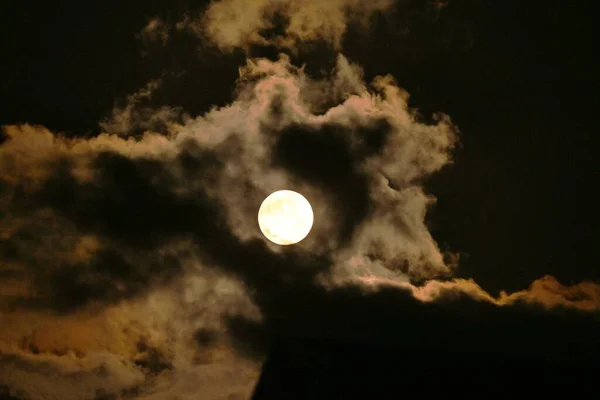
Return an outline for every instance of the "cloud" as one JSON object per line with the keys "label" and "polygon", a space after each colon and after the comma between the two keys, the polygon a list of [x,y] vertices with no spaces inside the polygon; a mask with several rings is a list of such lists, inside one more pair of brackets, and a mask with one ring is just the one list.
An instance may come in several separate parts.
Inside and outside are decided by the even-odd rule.
{"label": "cloud", "polygon": [[5,385],[10,387],[13,395],[30,399],[42,398],[51,399],[90,399],[108,391],[112,392],[121,391],[130,386],[140,382],[143,378],[140,372],[125,365],[109,354],[103,355],[98,354],[79,363],[76,369],[70,369],[60,362],[44,361],[37,358],[32,360],[25,357],[9,356],[0,356],[0,363],[2,370],[0,377]]}
{"label": "cloud", "polygon": [[[501,303],[471,281],[442,282],[433,280],[420,288],[403,282],[371,282],[367,284],[338,286],[326,288],[315,286],[307,288],[287,287],[262,306],[268,330],[277,332],[277,336],[283,344],[296,340],[377,345],[391,345],[398,350],[405,349],[415,352],[419,348],[425,358],[441,356],[450,353],[481,354],[493,359],[495,353],[517,359],[521,357],[543,360],[552,355],[552,359],[579,360],[588,364],[597,362],[592,354],[600,345],[598,338],[600,331],[598,306],[592,314],[588,308],[579,309],[576,304],[545,304],[535,297],[526,303]],[[231,331],[245,347],[256,340],[257,334],[250,329],[254,324],[234,319]]]}
{"label": "cloud", "polygon": [[498,301],[500,305],[513,304],[521,302],[528,303],[538,303],[548,308],[559,307],[565,307],[591,311],[600,310],[600,285],[590,281],[585,281],[569,286],[562,285],[557,279],[551,276],[545,276],[533,282],[527,290],[520,291],[510,294],[502,292]]}
{"label": "cloud", "polygon": [[[237,97],[230,106],[214,109],[200,117],[169,125],[167,135],[149,132],[129,137],[106,133],[90,139],[68,139],[37,126],[4,126],[7,139],[0,148],[0,201],[3,218],[0,222],[3,287],[0,305],[6,313],[68,316],[86,312],[94,313],[150,298],[165,289],[178,300],[177,282],[197,276],[199,285],[185,295],[212,302],[210,307],[200,307],[196,301],[183,309],[196,309],[205,321],[194,329],[223,335],[227,318],[246,315],[252,303],[258,306],[250,320],[259,322],[276,293],[287,287],[309,288],[319,274],[347,282],[367,272],[407,279],[411,276],[445,274],[449,269],[423,223],[423,210],[429,200],[417,183],[418,179],[436,171],[446,163],[455,140],[452,128],[447,119],[429,127],[416,122],[406,107],[406,97],[387,77],[376,80],[371,88],[361,83],[360,70],[341,56],[332,81],[313,81],[283,55],[279,61],[251,60],[240,71]],[[311,237],[290,254],[265,241],[254,220],[259,202],[272,191],[285,187],[298,189],[312,201],[318,219]],[[94,325],[86,320],[73,319],[55,323],[58,330],[70,330],[76,337],[65,342],[49,334],[20,333],[16,351],[65,357],[69,352],[80,354],[106,351],[134,364],[131,345],[117,349],[76,327]],[[202,287],[219,278],[237,300],[228,303],[226,290],[203,294]],[[399,255],[389,258],[393,247],[414,258],[410,270],[396,267]],[[132,104],[151,95],[158,85],[153,83],[130,99]],[[385,185],[387,180],[397,181],[404,191],[398,192]],[[372,235],[378,224],[387,228],[387,235]],[[147,307],[138,312],[146,317],[157,311]],[[352,263],[358,258],[368,265],[361,270]],[[389,215],[399,211],[405,216],[396,220]],[[416,151],[402,150],[400,143]],[[323,104],[317,112],[313,102]],[[93,332],[104,332],[100,325]]]}
{"label": "cloud", "polygon": [[[111,115],[99,123],[104,132],[94,137],[70,139],[37,125],[4,126],[0,143],[0,327],[0,390],[25,399],[194,399],[247,398],[255,383],[267,343],[275,336],[298,336],[398,343],[433,349],[452,346],[462,352],[474,348],[512,349],[516,346],[541,353],[565,351],[555,344],[568,338],[600,338],[588,318],[600,309],[600,285],[588,281],[566,287],[553,277],[542,277],[525,290],[492,296],[472,280],[451,277],[459,256],[441,251],[424,222],[428,208],[436,200],[422,187],[423,180],[448,165],[459,137],[449,116],[437,115],[432,123],[421,123],[408,105],[409,95],[388,75],[365,82],[362,69],[340,54],[330,74],[318,80],[283,54],[276,60],[252,57],[241,67],[232,103],[193,117],[174,107],[153,104],[163,82],[157,79],[114,106]],[[212,1],[200,19],[185,19],[176,26],[208,39],[225,51],[264,45],[293,51],[303,44],[321,40],[339,50],[349,23],[363,23],[392,6],[392,0],[307,2],[294,0]],[[263,237],[255,220],[259,204],[269,193],[283,188],[300,191],[312,204],[316,216],[313,230],[303,242],[290,248],[275,246]],[[167,44],[171,30],[163,20],[155,17],[140,32],[141,39]]]}
{"label": "cloud", "polygon": [[398,287],[408,291],[416,298],[424,302],[433,302],[454,297],[467,296],[475,300],[490,303],[501,307],[528,304],[545,308],[549,310],[557,308],[562,308],[586,311],[600,311],[600,285],[590,281],[585,281],[569,286],[561,284],[557,279],[551,276],[545,276],[532,282],[529,288],[511,293],[502,291],[498,297],[492,296],[471,279],[431,280],[422,285],[417,286],[407,282],[375,277],[360,278],[363,284],[376,289],[382,286]]}
{"label": "cloud", "polygon": [[[365,83],[360,68],[340,55],[330,76],[317,81],[283,55],[278,60],[250,59],[241,69],[233,102],[194,118],[173,119],[164,115],[164,132],[154,132],[131,110],[159,87],[155,82],[130,98],[132,109],[123,108],[104,133],[92,138],[68,139],[37,125],[4,126],[5,141],[0,145],[0,313],[2,325],[11,327],[0,334],[0,382],[27,398],[85,398],[117,396],[149,399],[171,394],[186,398],[219,395],[219,387],[246,394],[257,375],[258,363],[270,334],[353,336],[371,339],[380,334],[391,340],[426,340],[441,341],[438,323],[453,321],[449,326],[458,337],[462,323],[474,323],[469,309],[505,322],[529,306],[596,310],[598,303],[598,286],[589,282],[565,288],[552,278],[543,278],[522,292],[492,297],[473,281],[450,279],[457,257],[441,252],[425,223],[426,210],[435,199],[424,190],[422,180],[449,164],[458,138],[450,117],[439,115],[433,123],[420,123],[408,106],[408,95],[387,75]],[[262,236],[255,220],[260,202],[273,191],[285,188],[300,191],[311,201],[315,212],[315,224],[309,237],[291,249],[273,245]],[[233,368],[245,377],[234,385],[229,372]],[[147,131],[128,136],[132,124]],[[419,328],[399,335],[408,323]]]}
{"label": "cloud", "polygon": [[[0,384],[10,387],[13,394],[25,399],[50,398],[80,399],[101,398],[164,398],[165,393],[182,398],[196,398],[201,394],[216,399],[226,395],[247,397],[258,377],[258,364],[235,354],[227,343],[220,314],[226,310],[251,316],[240,295],[240,287],[227,279],[201,270],[195,266],[171,286],[155,290],[143,297],[100,309],[88,309],[58,315],[42,310],[18,309],[0,314],[0,321],[6,328],[0,334]],[[212,332],[211,340],[201,344],[195,341],[199,331]]]}
{"label": "cloud", "polygon": [[[272,45],[279,48],[294,49],[300,42],[311,42],[322,40],[339,50],[345,32],[350,22],[366,24],[374,13],[384,11],[392,6],[394,0],[375,0],[367,2],[356,0],[335,0],[324,2],[313,2],[305,0],[263,0],[248,2],[237,0],[212,1],[201,17],[196,19],[186,18],[178,24],[179,29],[186,29],[209,39],[222,49],[228,51],[238,48],[247,49],[254,45]],[[277,21],[282,25],[277,26]]]}
{"label": "cloud", "polygon": [[169,26],[160,18],[154,17],[147,23],[138,35],[142,39],[149,42],[158,42],[163,45],[166,45],[169,39]]}
{"label": "cloud", "polygon": [[180,109],[173,107],[162,106],[155,108],[147,104],[152,98],[154,94],[162,85],[162,80],[151,80],[146,86],[135,93],[127,96],[125,104],[115,104],[109,117],[99,123],[99,126],[107,133],[125,136],[140,134],[147,131],[160,132],[164,132],[168,131],[168,125],[177,121],[183,115]]}

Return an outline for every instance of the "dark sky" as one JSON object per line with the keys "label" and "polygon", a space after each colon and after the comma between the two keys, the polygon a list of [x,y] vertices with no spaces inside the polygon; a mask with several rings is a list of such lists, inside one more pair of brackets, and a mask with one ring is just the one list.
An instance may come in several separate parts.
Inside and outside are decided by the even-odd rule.
{"label": "dark sky", "polygon": [[[349,24],[339,51],[364,70],[364,82],[389,73],[410,95],[409,106],[418,110],[419,121],[431,123],[439,111],[449,116],[459,132],[459,143],[452,153],[452,162],[430,176],[425,173],[416,180],[438,200],[427,212],[426,226],[442,251],[460,254],[454,277],[472,279],[493,297],[526,289],[535,281],[549,274],[566,287],[583,281],[600,282],[596,185],[600,178],[595,154],[598,146],[597,101],[599,86],[594,11],[589,2],[451,0],[443,1],[397,0],[387,11],[374,13],[366,26]],[[234,275],[250,288],[252,300],[266,317],[267,323],[255,325],[242,317],[228,315],[238,350],[252,358],[264,349],[262,340],[274,332],[314,336],[345,336],[347,329],[375,341],[387,341],[398,332],[404,332],[403,343],[411,343],[427,332],[423,343],[436,342],[434,353],[447,346],[497,347],[496,352],[535,347],[538,354],[569,336],[566,347],[583,354],[598,332],[597,320],[560,309],[553,320],[539,308],[503,312],[470,300],[464,293],[448,306],[424,305],[392,289],[366,300],[348,287],[330,294],[307,283],[329,258],[321,253],[307,259],[303,252],[271,253],[264,244],[238,242],[234,233],[223,231],[220,218],[223,206],[207,200],[214,168],[219,169],[225,156],[235,157],[235,147],[212,153],[190,145],[176,158],[189,193],[203,198],[199,201],[151,185],[176,186],[167,167],[146,159],[141,163],[108,151],[94,158],[99,186],[81,184],[54,164],[57,172],[40,193],[22,195],[24,208],[3,208],[2,191],[12,182],[0,174],[0,221],[12,212],[32,212],[29,203],[46,205],[72,223],[77,234],[84,232],[106,239],[112,247],[96,259],[99,279],[92,285],[69,284],[74,272],[69,269],[64,275],[42,272],[34,285],[53,294],[47,306],[62,316],[93,304],[103,309],[151,292],[184,271],[180,254],[157,259],[153,256],[161,241],[188,235],[199,254],[227,275]],[[173,28],[185,16],[203,13],[207,3],[188,0],[133,0],[109,6],[104,2],[41,2],[30,5],[14,2],[0,6],[0,125],[36,124],[70,138],[90,139],[102,132],[99,122],[109,119],[114,109],[126,106],[128,97],[158,78],[162,83],[147,103],[155,109],[168,105],[194,117],[233,102],[240,70],[250,56],[276,58],[281,48],[254,45],[226,52],[206,39]],[[369,199],[361,200],[369,179],[353,168],[354,156],[334,128],[321,130],[330,140],[303,141],[313,131],[301,125],[285,129],[272,165],[289,169],[298,188],[314,185],[331,191],[351,232],[369,215]],[[306,64],[306,72],[314,78],[328,77],[339,53],[329,43],[302,43],[290,55],[293,65]],[[170,29],[167,43],[146,40],[139,34],[149,21],[158,17]],[[371,337],[365,324],[385,329],[398,307],[406,311],[404,324],[422,328],[406,333],[401,323],[389,327],[389,332]],[[11,262],[19,258],[8,233],[0,240],[0,255]],[[212,342],[213,331],[194,327],[197,343]],[[275,268],[288,264],[315,267],[288,275]],[[309,168],[295,150],[299,148],[320,159]],[[506,326],[521,323],[524,342]],[[147,363],[171,370],[174,365],[155,358]],[[118,389],[123,398],[141,398],[141,393]],[[248,260],[252,267],[268,266],[260,273],[239,267]],[[0,397],[12,387],[0,377]],[[490,330],[507,341],[484,338]],[[336,158],[327,146],[343,148]],[[11,357],[0,348],[0,363]],[[206,173],[198,184],[193,171]],[[66,294],[56,301],[55,286]],[[45,309],[36,302],[19,306]],[[247,196],[251,202],[260,197],[261,191]],[[1,133],[0,146],[7,144],[6,133]],[[202,226],[202,233],[194,232],[194,223]],[[385,131],[384,125],[364,128]],[[315,314],[307,313],[309,307],[320,308]],[[580,334],[581,344],[569,342]],[[136,269],[136,261],[150,266]],[[133,214],[130,227],[123,222]],[[41,282],[49,275],[52,283]],[[546,329],[555,331],[545,338]]]}

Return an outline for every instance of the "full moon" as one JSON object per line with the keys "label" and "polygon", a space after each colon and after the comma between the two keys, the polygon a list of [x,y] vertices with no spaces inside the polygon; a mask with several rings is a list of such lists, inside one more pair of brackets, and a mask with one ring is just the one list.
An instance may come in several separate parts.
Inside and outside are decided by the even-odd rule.
{"label": "full moon", "polygon": [[260,229],[267,239],[279,245],[289,245],[297,243],[304,239],[311,230],[313,223],[313,211],[311,206],[307,199],[299,193],[289,190],[281,190],[273,193],[266,198],[262,203],[258,213],[258,221]]}

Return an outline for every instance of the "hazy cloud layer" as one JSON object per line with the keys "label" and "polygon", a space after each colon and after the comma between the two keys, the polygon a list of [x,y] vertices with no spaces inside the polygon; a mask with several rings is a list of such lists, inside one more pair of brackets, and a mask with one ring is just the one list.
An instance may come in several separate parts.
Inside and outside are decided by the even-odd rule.
{"label": "hazy cloud layer", "polygon": [[304,0],[260,0],[248,2],[241,0],[212,1],[204,14],[198,18],[186,18],[178,24],[178,29],[186,29],[209,39],[222,49],[227,51],[237,48],[247,49],[253,45],[272,45],[279,48],[294,49],[299,42],[325,41],[339,51],[343,36],[350,23],[367,24],[373,13],[385,11],[393,4],[393,0],[374,0],[370,1],[352,0],[335,0],[319,2]]}

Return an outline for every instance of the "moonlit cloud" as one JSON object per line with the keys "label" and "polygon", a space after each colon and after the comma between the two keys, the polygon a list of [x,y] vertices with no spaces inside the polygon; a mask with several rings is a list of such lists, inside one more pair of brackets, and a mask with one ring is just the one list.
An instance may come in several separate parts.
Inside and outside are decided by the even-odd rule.
{"label": "moonlit cloud", "polygon": [[[528,290],[494,298],[471,280],[449,280],[457,258],[442,254],[424,222],[428,206],[435,200],[418,183],[450,162],[457,136],[449,117],[440,116],[436,124],[418,123],[407,105],[408,95],[389,77],[379,77],[369,84],[362,80],[360,68],[340,55],[331,79],[313,80],[283,55],[278,61],[252,59],[241,69],[236,97],[230,105],[212,110],[201,116],[170,124],[166,135],[148,132],[136,138],[123,136],[120,129],[89,139],[67,139],[44,128],[28,125],[3,127],[8,139],[0,148],[1,212],[2,298],[3,326],[12,326],[2,339],[5,365],[0,379],[33,397],[38,393],[62,393],[72,386],[74,369],[85,376],[85,384],[70,392],[73,398],[89,398],[89,393],[134,391],[149,396],[174,387],[191,395],[201,387],[181,386],[182,376],[193,376],[214,363],[217,372],[238,364],[240,355],[230,352],[228,319],[242,317],[259,325],[275,316],[271,298],[289,285],[306,293],[323,288],[363,287],[363,297],[387,287],[397,287],[424,302],[446,301],[458,295],[501,306],[526,303],[593,310],[599,308],[598,286],[589,282],[566,288],[550,277],[534,282]],[[314,229],[292,258],[263,238],[256,224],[256,210],[266,195],[280,188],[296,189],[310,199],[315,211]],[[25,388],[16,384],[33,379],[39,384]],[[136,97],[151,95],[152,84]],[[52,380],[34,379],[39,375],[52,374]],[[424,286],[414,286],[411,281],[427,280]],[[310,262],[323,267],[306,270]]]}
{"label": "moonlit cloud", "polygon": [[149,82],[146,86],[135,93],[128,96],[123,104],[115,104],[109,117],[99,123],[99,126],[106,132],[123,136],[133,135],[143,133],[148,131],[159,132],[164,132],[168,131],[168,125],[173,123],[178,120],[182,113],[180,109],[174,107],[162,106],[155,108],[146,103],[152,98],[156,90],[160,89],[163,80],[157,79]]}
{"label": "moonlit cloud", "polygon": [[[362,82],[359,69],[340,56],[331,81],[314,81],[282,55],[279,61],[251,60],[241,70],[237,98],[229,105],[171,126],[167,135],[148,132],[139,137],[123,137],[123,124],[114,125],[116,133],[106,133],[90,139],[66,139],[41,127],[26,125],[4,127],[8,139],[0,148],[0,178],[2,182],[2,252],[4,273],[2,304],[8,318],[17,318],[12,310],[19,309],[22,316],[40,315],[58,328],[86,326],[89,331],[68,328],[77,337],[44,335],[24,326],[11,340],[16,352],[48,354],[61,360],[73,353],[85,358],[105,351],[135,366],[137,343],[152,332],[171,331],[176,323],[172,316],[156,328],[126,312],[129,302],[138,303],[136,315],[149,322],[165,311],[153,309],[151,299],[162,292],[175,299],[190,314],[203,316],[195,327],[189,315],[181,318],[189,328],[187,338],[163,339],[156,349],[166,357],[199,329],[220,337],[224,331],[224,316],[247,314],[260,321],[260,310],[252,310],[252,300],[237,280],[251,286],[266,283],[244,264],[228,267],[216,239],[240,248],[236,252],[261,242],[258,258],[278,260],[280,250],[266,243],[256,224],[256,210],[265,195],[281,187],[297,188],[311,200],[318,218],[311,237],[303,242],[301,253],[332,259],[320,278],[350,285],[357,277],[374,274],[401,280],[449,273],[449,268],[424,224],[425,209],[431,200],[414,181],[433,172],[447,163],[455,140],[453,128],[447,119],[429,127],[416,122],[406,106],[406,94],[385,76],[368,85]],[[120,316],[126,327],[105,327],[103,318],[65,317],[56,320],[47,313],[94,313],[107,307]],[[157,85],[153,83],[130,99],[134,102],[150,95]],[[115,337],[127,336],[131,342],[113,347]],[[313,104],[333,103],[333,107],[317,110]],[[136,124],[138,116],[130,113],[126,124]],[[387,183],[392,179],[402,190],[392,190]],[[187,290],[176,289],[184,276]],[[300,269],[290,259],[289,272]],[[137,334],[123,332],[137,325]]]}
{"label": "moonlit cloud", "polygon": [[[212,41],[222,49],[227,51],[237,48],[245,49],[253,45],[273,45],[280,48],[294,49],[298,43],[321,40],[327,42],[336,49],[340,49],[343,36],[350,23],[367,24],[373,13],[385,11],[392,6],[393,0],[375,0],[366,2],[358,0],[335,0],[324,2],[317,2],[305,0],[261,0],[249,2],[241,0],[212,1],[204,14],[198,18],[186,18],[178,24],[179,28],[189,30]],[[268,31],[274,29],[276,16],[284,22],[282,31],[276,34],[269,34]]]}
{"label": "moonlit cloud", "polygon": [[575,309],[585,311],[600,311],[600,285],[587,281],[582,282],[569,286],[561,284],[557,279],[551,276],[545,276],[532,282],[529,288],[511,293],[502,291],[498,297],[491,296],[472,279],[454,279],[445,281],[435,280],[430,280],[421,286],[415,286],[407,282],[376,277],[365,277],[360,279],[361,283],[367,287],[376,290],[380,287],[397,287],[410,291],[414,297],[424,302],[434,302],[452,297],[465,295],[475,300],[492,304],[502,307],[523,304],[529,304],[539,306],[549,310],[559,308]]}
{"label": "moonlit cloud", "polygon": [[148,21],[148,22],[144,27],[139,34],[139,37],[146,41],[153,42],[158,42],[163,45],[166,45],[169,39],[169,26],[161,18],[155,17]]}
{"label": "moonlit cloud", "polygon": [[[247,398],[257,378],[268,330],[309,329],[310,323],[332,320],[326,312],[314,317],[305,310],[332,310],[332,316],[350,316],[336,327],[350,332],[344,323],[360,325],[360,307],[364,302],[376,308],[386,304],[385,322],[412,308],[467,299],[468,304],[513,310],[526,304],[552,312],[556,308],[596,311],[600,309],[600,287],[591,281],[565,286],[553,277],[542,277],[525,290],[492,296],[471,279],[453,279],[458,255],[442,252],[425,223],[428,207],[437,200],[422,185],[422,181],[448,165],[458,140],[457,130],[449,116],[440,113],[432,124],[419,122],[408,103],[409,96],[389,75],[365,81],[361,68],[341,54],[325,79],[311,77],[303,67],[292,64],[291,57],[281,54],[278,59],[250,58],[240,67],[235,94],[229,105],[214,108],[198,117],[169,106],[151,107],[147,103],[163,83],[157,79],[115,106],[110,117],[99,123],[104,132],[92,138],[67,138],[38,125],[10,125],[2,128],[7,139],[0,145],[0,383],[26,399],[165,398]],[[389,9],[391,1],[336,0],[327,2],[276,0],[241,2],[234,0],[213,1],[200,19],[188,19],[178,25],[205,36],[224,50],[267,44],[290,50],[300,42],[324,40],[338,50],[349,22],[364,22],[374,13]],[[255,217],[262,201],[270,193],[283,188],[299,191],[311,202],[316,218],[310,235],[298,245],[286,250],[268,242],[261,234]],[[167,42],[168,32],[163,20],[151,20],[142,33],[145,38]],[[287,23],[281,34],[267,37],[262,30],[272,28],[275,13],[283,16]]]}

